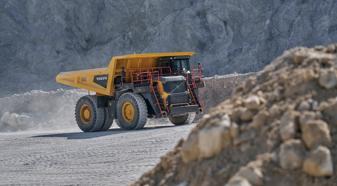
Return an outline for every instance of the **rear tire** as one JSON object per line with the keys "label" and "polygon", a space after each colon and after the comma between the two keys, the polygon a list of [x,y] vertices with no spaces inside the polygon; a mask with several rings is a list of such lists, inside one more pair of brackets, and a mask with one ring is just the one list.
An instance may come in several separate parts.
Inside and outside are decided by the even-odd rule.
{"label": "rear tire", "polygon": [[170,116],[168,117],[171,123],[178,126],[181,125],[185,125],[190,123],[190,115],[188,112],[187,114],[179,116]]}
{"label": "rear tire", "polygon": [[147,121],[148,112],[146,104],[144,99],[140,95],[132,93],[125,93],[118,99],[117,106],[117,124],[120,128],[128,130],[133,130],[142,129],[145,125]]}
{"label": "rear tire", "polygon": [[104,108],[98,108],[97,105],[97,100],[96,96],[91,96],[87,95],[89,96],[84,96],[79,99],[76,105],[75,112],[75,118],[78,125],[80,129],[84,132],[93,132],[101,130],[102,127],[104,123],[105,117],[105,113]]}

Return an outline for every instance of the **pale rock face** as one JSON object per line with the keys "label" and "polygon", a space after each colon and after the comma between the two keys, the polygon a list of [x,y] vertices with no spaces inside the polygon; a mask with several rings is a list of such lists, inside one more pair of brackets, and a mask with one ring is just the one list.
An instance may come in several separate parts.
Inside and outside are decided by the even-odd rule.
{"label": "pale rock face", "polygon": [[252,186],[249,182],[249,181],[241,177],[237,176],[238,177],[234,177],[224,186]]}
{"label": "pale rock face", "polygon": [[252,122],[250,126],[254,127],[255,128],[259,128],[263,126],[263,124],[264,126],[269,115],[270,114],[266,111],[261,111],[256,115],[255,115]]}
{"label": "pale rock face", "polygon": [[199,155],[198,137],[199,136],[195,133],[192,133],[184,143],[183,143],[181,152],[183,161],[186,163],[198,159]]}
{"label": "pale rock face", "polygon": [[199,157],[202,158],[206,158],[211,157],[220,151],[222,147],[222,132],[223,128],[221,127],[214,127],[210,129],[203,129],[203,130],[199,132],[199,141],[198,145],[200,150],[200,153]]}
{"label": "pale rock face", "polygon": [[303,101],[299,104],[298,109],[299,111],[303,111],[310,110],[310,103],[307,101]]}
{"label": "pale rock face", "polygon": [[247,121],[247,122],[252,120],[254,116],[252,112],[251,110],[250,112],[250,110],[246,108],[242,108],[241,110],[240,108],[240,119],[243,121]]}
{"label": "pale rock face", "polygon": [[297,114],[293,112],[286,112],[282,117],[280,122],[280,135],[283,141],[285,141],[291,139],[295,137],[297,127],[295,121],[296,116]]}
{"label": "pale rock face", "polygon": [[333,124],[337,125],[337,113],[336,115],[337,107],[337,98],[336,98],[329,100],[330,104],[323,107],[325,108],[322,108],[322,111],[323,115],[329,118],[330,118],[332,124]]}
{"label": "pale rock face", "polygon": [[241,177],[245,179],[254,185],[258,186],[262,185],[263,181],[263,175],[261,170],[259,169],[261,168],[250,166],[246,166],[241,168],[236,175],[237,176]]}
{"label": "pale rock face", "polygon": [[322,70],[320,71],[319,84],[323,87],[327,89],[330,89],[336,87],[337,83],[337,75],[334,69],[330,69],[328,70]]}
{"label": "pale rock face", "polygon": [[223,148],[224,147],[230,145],[232,142],[233,135],[237,135],[238,126],[234,125],[234,123],[232,128],[230,118],[226,115],[224,115],[221,119],[221,121],[211,126],[205,128],[198,132],[198,139],[199,155],[199,159],[208,158],[213,156],[219,153]]}
{"label": "pale rock face", "polygon": [[232,125],[228,115],[224,115],[220,120],[220,121],[210,126],[206,127],[199,131],[191,134],[185,142],[183,143],[181,152],[183,161],[187,163],[187,162],[192,161],[199,159],[209,158],[219,153],[224,147],[232,144],[232,139],[238,135],[238,126],[233,123]]}
{"label": "pale rock face", "polygon": [[301,113],[299,117],[299,122],[300,126],[304,125],[310,121],[316,120],[320,119],[318,115],[316,113],[312,112],[310,112],[306,111],[306,112]]}
{"label": "pale rock face", "polygon": [[301,102],[298,106],[298,110],[300,111],[304,111],[315,110],[318,108],[318,103],[317,101],[312,99],[307,99],[309,100],[305,100]]}
{"label": "pale rock face", "polygon": [[333,173],[333,164],[331,154],[329,149],[323,146],[319,146],[319,147],[311,151],[308,156],[305,160],[303,166],[303,171],[308,174],[312,176],[318,176],[316,177],[327,176],[331,176]]}
{"label": "pale rock face", "polygon": [[329,129],[328,125],[324,121],[318,120],[311,120],[306,123],[301,125],[302,135],[302,139],[304,143],[309,149],[313,149],[320,145],[322,145],[329,146],[331,143],[331,138]]}
{"label": "pale rock face", "polygon": [[287,141],[281,145],[279,155],[279,160],[280,166],[284,169],[292,170],[294,169],[301,168],[302,166],[303,160],[305,156],[305,148],[300,140],[289,140]]}
{"label": "pale rock face", "polygon": [[261,101],[259,97],[257,96],[251,96],[249,97],[244,101],[246,108],[254,110],[258,109],[260,107]]}

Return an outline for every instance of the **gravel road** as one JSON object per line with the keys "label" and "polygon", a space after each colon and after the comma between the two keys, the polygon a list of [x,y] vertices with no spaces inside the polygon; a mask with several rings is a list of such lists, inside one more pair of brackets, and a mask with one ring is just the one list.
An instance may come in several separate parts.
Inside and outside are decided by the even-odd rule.
{"label": "gravel road", "polygon": [[157,163],[162,155],[175,146],[179,139],[186,136],[193,125],[179,126],[179,127],[168,124],[153,124],[144,129],[137,131],[125,131],[115,128],[107,132],[87,133],[82,133],[77,128],[60,131],[13,133],[0,133],[0,185],[12,184],[45,185],[72,185],[77,184],[84,185],[88,184],[107,185],[127,185],[138,178]]}

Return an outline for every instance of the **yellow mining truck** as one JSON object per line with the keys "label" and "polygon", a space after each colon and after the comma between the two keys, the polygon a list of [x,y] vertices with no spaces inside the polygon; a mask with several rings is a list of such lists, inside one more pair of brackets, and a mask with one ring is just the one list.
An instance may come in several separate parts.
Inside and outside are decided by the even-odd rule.
{"label": "yellow mining truck", "polygon": [[115,118],[119,128],[131,130],[143,128],[147,121],[147,118],[155,118],[168,117],[171,122],[176,125],[182,125],[188,122],[190,113],[198,113],[203,110],[198,97],[198,88],[205,86],[202,77],[202,69],[199,63],[197,69],[190,69],[190,57],[194,54],[191,52],[175,52],[173,53],[163,53],[133,54],[113,57],[110,62],[108,68],[103,68],[66,72],[61,73],[56,76],[56,82],[73,87],[87,90],[95,93],[95,95],[88,95],[79,99],[76,105],[75,112],[76,121],[80,129],[85,132],[104,131],[108,130],[111,126]]}

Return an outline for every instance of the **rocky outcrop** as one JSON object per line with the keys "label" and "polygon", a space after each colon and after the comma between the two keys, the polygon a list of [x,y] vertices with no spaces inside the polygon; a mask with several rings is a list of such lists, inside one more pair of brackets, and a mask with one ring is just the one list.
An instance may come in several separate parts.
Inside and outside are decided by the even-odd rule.
{"label": "rocky outcrop", "polygon": [[254,77],[250,77],[246,81],[236,88],[232,97],[210,110],[209,114],[204,115],[197,126],[193,129],[186,139],[180,141],[174,150],[170,152],[151,170],[143,175],[134,185],[177,185],[181,184],[192,185],[270,185],[279,186],[283,185],[296,186],[300,185],[307,186],[335,185],[337,177],[336,170],[337,158],[337,129],[335,113],[336,104],[337,86],[333,83],[335,78],[333,74],[337,73],[337,45],[330,45],[326,47],[304,48],[297,48],[287,51]]}
{"label": "rocky outcrop", "polygon": [[57,86],[53,79],[59,71],[65,71],[106,66],[112,55],[116,55],[130,53],[172,51],[194,51],[199,54],[192,61],[204,63],[206,76],[211,76],[216,74],[243,73],[260,70],[275,57],[281,54],[283,50],[300,45],[307,46],[332,42],[337,39],[337,26],[336,12],[337,4],[335,0],[327,0],[323,2],[315,0],[300,1],[268,0],[253,1],[241,0],[183,0],[72,0],[62,1],[48,0],[2,0],[0,4],[0,77],[1,96],[33,89],[53,89]]}

